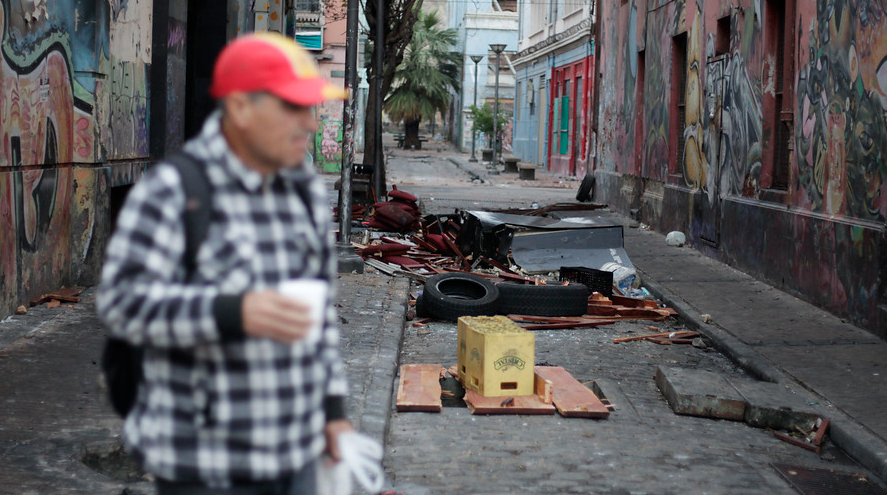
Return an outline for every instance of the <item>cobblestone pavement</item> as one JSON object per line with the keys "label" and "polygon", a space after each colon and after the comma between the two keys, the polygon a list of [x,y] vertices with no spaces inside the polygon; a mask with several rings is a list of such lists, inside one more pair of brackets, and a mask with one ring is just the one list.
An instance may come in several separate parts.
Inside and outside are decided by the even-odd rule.
{"label": "cobblestone pavement", "polygon": [[[686,346],[662,346],[647,342],[612,344],[612,338],[648,332],[649,325],[665,328],[682,327],[678,320],[663,323],[627,322],[595,329],[536,331],[536,363],[563,366],[581,382],[596,381],[617,408],[607,420],[567,419],[560,416],[473,416],[466,407],[445,407],[440,414],[392,412],[384,465],[395,491],[409,495],[461,493],[496,494],[535,493],[654,494],[791,494],[795,492],[770,465],[775,462],[858,472],[866,472],[830,442],[819,455],[776,440],[771,432],[736,422],[674,415],[652,378],[658,365],[675,365],[718,372],[733,381],[752,379],[719,352]],[[570,201],[576,192],[552,187],[531,189],[499,175],[487,176],[482,164],[468,163],[463,155],[443,153],[420,158],[401,152],[388,161],[391,181],[402,180],[404,189],[420,196],[425,212],[452,213],[454,208],[474,209],[525,206],[538,199],[540,203]],[[400,363],[456,364],[456,325],[436,321],[424,327],[405,326]],[[546,177],[545,186],[557,185],[557,178]],[[451,180],[450,186],[437,184],[442,176]],[[485,181],[465,180],[466,174]]]}
{"label": "cobblestone pavement", "polygon": [[[99,361],[104,332],[95,312],[93,288],[83,293],[81,303],[52,309],[42,306],[31,308],[27,315],[10,317],[0,322],[0,407],[0,494],[20,495],[71,494],[153,494],[152,485],[119,450],[122,424],[110,408],[99,382]],[[357,428],[380,440],[384,440],[406,306],[408,281],[375,274],[342,274],[338,284],[338,298],[342,336],[342,352],[350,385],[349,414]],[[92,460],[93,470],[82,461]]]}
{"label": "cobblestone pavement", "polygon": [[[648,494],[706,493],[711,494],[788,494],[795,493],[769,464],[773,462],[861,470],[830,444],[820,456],[779,441],[770,432],[735,422],[674,415],[652,380],[657,365],[677,365],[718,372],[734,380],[752,380],[719,353],[683,345],[662,346],[647,342],[612,344],[613,338],[646,332],[650,323],[626,323],[583,330],[535,331],[537,364],[563,366],[580,382],[598,380],[605,394],[618,408],[608,419],[597,420],[543,416],[473,416],[465,407],[445,407],[441,413],[393,413],[384,466],[397,489],[407,494],[481,493],[486,494],[543,493]],[[406,326],[401,363],[440,363],[447,367],[456,363],[456,325],[434,322],[424,327]],[[676,322],[652,324],[668,331]]]}

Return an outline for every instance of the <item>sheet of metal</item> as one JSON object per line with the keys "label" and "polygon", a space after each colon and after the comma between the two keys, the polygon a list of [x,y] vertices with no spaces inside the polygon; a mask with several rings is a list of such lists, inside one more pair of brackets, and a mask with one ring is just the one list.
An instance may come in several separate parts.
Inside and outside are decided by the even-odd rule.
{"label": "sheet of metal", "polygon": [[505,224],[517,227],[521,227],[541,229],[552,229],[556,230],[565,229],[585,229],[594,226],[615,226],[619,225],[609,219],[601,217],[583,217],[579,216],[560,219],[561,220],[544,217],[528,216],[504,213],[495,213],[483,211],[465,211],[467,215],[473,216],[485,224]]}
{"label": "sheet of metal", "polygon": [[548,272],[559,270],[561,266],[580,266],[592,268],[601,268],[605,263],[613,262],[629,267],[633,267],[624,247],[622,225],[609,225],[567,230],[517,232],[512,239],[511,248],[512,257],[517,265],[526,271],[532,273]]}

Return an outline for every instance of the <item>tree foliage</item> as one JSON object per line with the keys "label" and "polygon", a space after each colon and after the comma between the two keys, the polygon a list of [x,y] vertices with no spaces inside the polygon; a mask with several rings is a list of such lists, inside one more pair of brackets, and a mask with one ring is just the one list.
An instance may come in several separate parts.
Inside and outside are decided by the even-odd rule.
{"label": "tree foliage", "polygon": [[[494,112],[489,104],[485,104],[480,108],[474,105],[470,106],[473,122],[472,131],[481,133],[487,136],[492,147],[492,139],[494,127]],[[501,140],[501,135],[508,121],[511,117],[511,114],[500,108],[497,122],[498,134]]]}
{"label": "tree foliage", "polygon": [[[374,122],[375,108],[374,96],[377,84],[381,84],[383,99],[389,94],[398,67],[402,62],[405,51],[413,36],[413,27],[418,18],[423,0],[363,0],[368,43],[365,55],[370,91],[367,103],[364,131],[365,139],[364,162],[372,162],[375,155],[375,138],[377,130]],[[379,38],[383,44],[383,68],[381,74],[376,74],[373,62],[373,46]],[[384,2],[384,33],[376,33],[376,17],[378,10],[378,2]]]}
{"label": "tree foliage", "polygon": [[446,112],[451,99],[450,89],[457,90],[459,86],[459,63],[461,59],[458,53],[451,51],[455,47],[457,32],[453,29],[442,29],[440,21],[435,13],[421,13],[412,38],[407,48],[393,85],[394,89],[385,102],[385,109],[394,121],[402,121],[407,127],[405,146],[410,146],[410,124],[417,123],[423,118],[430,119],[438,112]]}

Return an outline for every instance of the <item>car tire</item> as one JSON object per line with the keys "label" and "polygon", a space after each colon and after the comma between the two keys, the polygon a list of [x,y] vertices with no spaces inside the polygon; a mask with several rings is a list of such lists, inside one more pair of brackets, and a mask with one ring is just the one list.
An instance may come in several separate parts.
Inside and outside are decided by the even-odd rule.
{"label": "car tire", "polygon": [[583,179],[578,189],[576,196],[576,200],[582,202],[590,202],[594,196],[594,192],[596,183],[596,178],[592,175],[586,175]]}
{"label": "car tire", "polygon": [[425,283],[422,299],[424,310],[433,317],[444,320],[455,321],[461,316],[494,315],[496,311],[499,292],[496,286],[485,278],[467,273],[446,273],[432,276]]}
{"label": "car tire", "polygon": [[503,282],[498,285],[499,295],[498,313],[503,315],[514,314],[545,316],[582,316],[586,314],[588,306],[588,288],[582,284],[558,285],[531,285]]}

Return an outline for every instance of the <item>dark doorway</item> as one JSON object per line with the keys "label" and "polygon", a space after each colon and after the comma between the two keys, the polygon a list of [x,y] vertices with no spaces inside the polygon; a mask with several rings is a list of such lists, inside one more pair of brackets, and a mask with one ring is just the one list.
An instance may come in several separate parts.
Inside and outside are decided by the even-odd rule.
{"label": "dark doorway", "polygon": [[227,40],[227,8],[221,8],[219,0],[190,0],[188,10],[187,49],[186,104],[185,139],[190,138],[198,133],[204,120],[214,110],[214,102],[209,94],[209,90],[214,62]]}

